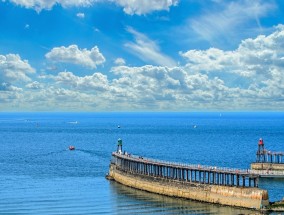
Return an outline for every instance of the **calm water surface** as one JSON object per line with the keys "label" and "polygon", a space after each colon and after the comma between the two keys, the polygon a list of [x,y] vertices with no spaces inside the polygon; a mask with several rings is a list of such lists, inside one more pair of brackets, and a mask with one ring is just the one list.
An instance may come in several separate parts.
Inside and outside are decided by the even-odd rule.
{"label": "calm water surface", "polygon": [[[273,151],[284,151],[284,113],[136,113],[0,113],[0,214],[253,214],[253,211],[233,208],[162,196],[141,191],[126,187],[115,182],[106,181],[104,177],[107,172],[111,154],[116,148],[116,142],[119,137],[123,139],[123,146],[126,151],[146,157],[178,162],[242,168],[249,168],[250,162],[254,161],[257,147],[257,142],[260,137],[264,138],[265,146]],[[284,180],[275,179],[271,180],[260,180],[260,187],[268,189],[271,202],[284,198]],[[68,145],[76,145],[76,151],[68,151]]]}

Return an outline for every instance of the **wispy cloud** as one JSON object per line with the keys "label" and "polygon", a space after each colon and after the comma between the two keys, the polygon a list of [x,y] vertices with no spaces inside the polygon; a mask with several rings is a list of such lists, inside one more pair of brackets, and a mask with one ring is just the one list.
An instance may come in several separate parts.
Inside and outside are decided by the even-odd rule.
{"label": "wispy cloud", "polygon": [[155,41],[154,41],[150,39],[145,35],[137,31],[130,27],[129,26],[126,30],[133,35],[134,39],[134,42],[128,42],[124,44],[128,49],[131,52],[146,63],[153,63],[157,65],[173,67],[174,66],[176,66],[176,62],[173,59],[166,55],[161,52],[160,48]]}
{"label": "wispy cloud", "polygon": [[[258,31],[261,31],[262,29],[260,18],[265,16],[269,13],[276,9],[276,5],[270,1],[265,1],[259,0],[253,1],[248,0],[230,1],[222,1],[216,2],[214,9],[205,11],[201,15],[194,18],[190,18],[187,23],[187,26],[202,38],[212,44],[221,42],[224,43],[229,43],[244,33],[249,27],[253,26],[254,30],[256,27]],[[255,23],[251,25],[251,23]]]}

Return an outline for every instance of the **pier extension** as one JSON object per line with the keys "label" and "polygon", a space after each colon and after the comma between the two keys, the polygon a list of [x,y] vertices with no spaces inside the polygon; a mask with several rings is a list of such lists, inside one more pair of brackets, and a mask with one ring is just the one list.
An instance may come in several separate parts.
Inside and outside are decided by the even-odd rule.
{"label": "pier extension", "polygon": [[[265,150],[263,138],[262,140],[261,138],[258,143],[258,149],[256,155],[256,162],[251,163],[251,169],[254,170],[266,170],[267,172],[267,174],[263,173],[264,175],[271,176],[280,176],[284,177],[284,152],[273,152],[266,149]],[[271,169],[273,171],[280,171],[277,173],[278,172],[274,172],[274,174],[270,174]]]}

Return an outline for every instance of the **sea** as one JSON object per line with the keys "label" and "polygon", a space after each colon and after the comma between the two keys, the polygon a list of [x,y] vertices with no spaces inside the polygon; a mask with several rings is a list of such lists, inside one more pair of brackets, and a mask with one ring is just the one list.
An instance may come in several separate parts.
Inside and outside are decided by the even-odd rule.
{"label": "sea", "polygon": [[[0,120],[0,215],[49,214],[178,214],[256,214],[256,211],[163,196],[138,190],[105,179],[109,166],[112,152],[116,150],[118,138],[123,140],[123,150],[136,155],[162,160],[183,163],[247,169],[256,158],[256,152],[259,138],[263,138],[265,147],[272,151],[284,151],[284,112],[175,112],[167,113],[163,112],[147,113],[142,112],[130,113],[8,113],[1,112]],[[261,179],[258,186],[269,191],[270,202],[284,199],[284,179]],[[67,149],[71,145],[76,147],[73,151]]]}

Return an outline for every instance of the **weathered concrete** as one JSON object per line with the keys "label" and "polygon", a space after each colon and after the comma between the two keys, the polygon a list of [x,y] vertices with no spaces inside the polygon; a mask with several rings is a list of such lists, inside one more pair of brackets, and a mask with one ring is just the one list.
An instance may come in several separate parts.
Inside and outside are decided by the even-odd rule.
{"label": "weathered concrete", "polygon": [[186,198],[205,202],[214,203],[225,205],[241,207],[248,208],[261,209],[265,206],[269,206],[268,194],[266,190],[262,190],[258,188],[253,188],[228,186],[210,185],[203,184],[197,183],[183,182],[172,180],[143,175],[133,174],[128,173],[124,171],[119,170],[115,164],[110,164],[109,177],[122,184],[135,188],[151,192],[170,196]]}
{"label": "weathered concrete", "polygon": [[278,163],[251,163],[251,169],[256,170],[269,170],[284,171],[284,164]]}

